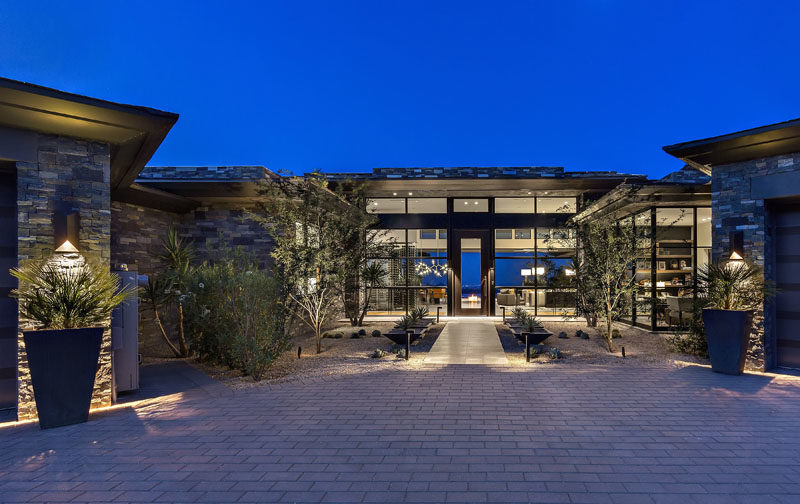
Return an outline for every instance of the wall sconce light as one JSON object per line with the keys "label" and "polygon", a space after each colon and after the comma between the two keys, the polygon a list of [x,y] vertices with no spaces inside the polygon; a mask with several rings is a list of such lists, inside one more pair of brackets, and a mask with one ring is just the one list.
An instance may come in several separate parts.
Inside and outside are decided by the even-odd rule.
{"label": "wall sconce light", "polygon": [[744,231],[737,231],[730,234],[730,250],[731,252],[729,258],[732,261],[743,261],[744,249]]}
{"label": "wall sconce light", "polygon": [[79,241],[80,217],[78,212],[56,212],[53,217],[54,240],[56,247],[55,252],[64,253],[78,253]]}

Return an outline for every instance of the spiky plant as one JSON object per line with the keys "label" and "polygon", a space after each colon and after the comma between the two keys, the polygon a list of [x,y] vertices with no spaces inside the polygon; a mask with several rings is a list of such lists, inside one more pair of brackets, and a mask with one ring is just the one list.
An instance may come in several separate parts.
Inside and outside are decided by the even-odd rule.
{"label": "spiky plant", "polygon": [[526,312],[526,313],[522,321],[522,325],[526,332],[531,333],[537,329],[541,327],[541,325],[539,321],[536,317],[531,315]]}
{"label": "spiky plant", "polygon": [[194,258],[194,252],[189,242],[182,238],[174,228],[170,228],[166,237],[162,244],[164,252],[160,257],[167,267],[167,276],[172,285],[171,294],[176,306],[180,356],[185,357],[189,355],[189,350],[186,340],[184,326],[184,307],[183,296],[186,290],[186,282],[192,272],[192,262]]}
{"label": "spiky plant", "polygon": [[107,265],[97,260],[85,259],[68,264],[59,263],[48,258],[23,261],[19,267],[10,270],[11,275],[18,279],[19,287],[10,294],[19,301],[20,314],[42,329],[66,329],[92,327],[105,324],[114,308],[130,296],[133,290],[126,288],[120,289],[119,279],[111,273]]}
{"label": "spiky plant", "polygon": [[716,262],[707,264],[701,268],[698,274],[700,289],[700,296],[705,302],[705,307],[727,310],[756,310],[760,308],[765,298],[773,295],[774,289],[764,283],[762,269],[756,265],[738,261],[728,263]]}
{"label": "spiky plant", "polygon": [[415,319],[408,315],[403,315],[396,323],[397,328],[404,329],[402,330],[407,330],[411,328],[415,325],[416,321]]}
{"label": "spiky plant", "polygon": [[409,314],[412,319],[418,321],[429,315],[429,310],[427,306],[421,306],[411,310]]}

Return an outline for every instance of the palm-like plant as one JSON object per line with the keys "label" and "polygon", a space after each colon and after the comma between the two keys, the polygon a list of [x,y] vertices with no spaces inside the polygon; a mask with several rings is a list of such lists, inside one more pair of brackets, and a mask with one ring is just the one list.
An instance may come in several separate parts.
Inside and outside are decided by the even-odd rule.
{"label": "palm-like plant", "polygon": [[375,288],[379,288],[385,286],[385,281],[386,271],[379,262],[371,262],[366,265],[362,272],[362,278],[364,282],[365,292],[365,301],[360,315],[358,321],[358,325],[361,326],[369,308],[373,291]]}
{"label": "palm-like plant", "polygon": [[179,349],[172,343],[167,335],[160,317],[159,309],[171,299],[170,291],[172,284],[168,277],[161,275],[153,275],[148,278],[148,284],[141,289],[143,299],[150,305],[154,316],[154,320],[161,333],[163,338],[170,349],[176,357],[182,357]]}
{"label": "palm-like plant", "polygon": [[738,261],[726,263],[717,262],[708,264],[701,268],[698,274],[700,288],[699,297],[704,300],[704,306],[724,310],[756,310],[760,308],[765,298],[772,295],[774,289],[764,284],[762,270],[758,265]]}
{"label": "palm-like plant", "polygon": [[176,307],[180,355],[184,357],[188,356],[189,352],[185,337],[183,309],[183,298],[186,288],[186,283],[192,272],[192,262],[194,258],[194,252],[191,246],[184,238],[180,237],[174,228],[170,228],[166,238],[162,243],[164,252],[160,257],[167,267],[167,276],[172,285],[169,291]]}
{"label": "palm-like plant", "polygon": [[85,259],[74,264],[65,265],[53,261],[49,258],[24,261],[19,267],[11,270],[10,274],[19,280],[19,287],[10,294],[19,300],[19,309],[22,316],[32,321],[42,329],[67,329],[97,326],[106,322],[114,308],[130,296],[132,291],[127,288],[120,289],[119,279],[109,271],[108,266],[98,261]]}

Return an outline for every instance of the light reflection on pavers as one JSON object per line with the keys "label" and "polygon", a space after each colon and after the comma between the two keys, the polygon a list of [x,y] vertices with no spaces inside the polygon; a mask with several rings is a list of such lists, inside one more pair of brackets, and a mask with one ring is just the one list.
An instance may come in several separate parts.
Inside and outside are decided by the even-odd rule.
{"label": "light reflection on pavers", "polygon": [[429,366],[306,383],[284,383],[259,390],[187,397],[106,413],[85,424],[42,432],[32,425],[0,430],[0,502],[32,501],[195,502],[661,502],[800,502],[800,382],[795,378],[717,376],[704,367],[503,366],[457,365]]}

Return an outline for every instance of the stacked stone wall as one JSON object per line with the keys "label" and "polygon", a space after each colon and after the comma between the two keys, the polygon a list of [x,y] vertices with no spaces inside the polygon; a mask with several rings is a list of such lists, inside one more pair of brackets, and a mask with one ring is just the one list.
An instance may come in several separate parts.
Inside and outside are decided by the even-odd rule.
{"label": "stacked stone wall", "polygon": [[[17,162],[18,261],[52,254],[56,247],[53,224],[55,212],[78,213],[80,217],[79,241],[77,245],[82,255],[98,259],[108,264],[110,259],[110,156],[108,145],[52,135],[37,135],[37,161]],[[23,420],[35,419],[37,415],[22,331],[34,328],[29,321],[20,318],[18,340],[18,419]],[[110,328],[104,333],[91,408],[110,406],[112,397],[111,366],[111,343]]]}
{"label": "stacked stone wall", "polygon": [[[744,258],[764,268],[764,274],[767,279],[774,279],[773,263],[764,259],[769,256],[772,245],[772,238],[768,231],[768,209],[765,200],[751,197],[751,182],[752,178],[800,171],[800,153],[766,158],[714,167],[712,175],[713,253],[715,261],[728,258],[731,248],[730,237],[733,232],[742,232],[744,239]],[[748,366],[759,369],[768,369],[774,367],[776,355],[774,328],[774,322],[771,316],[765,318],[763,310],[756,314],[748,357]]]}

